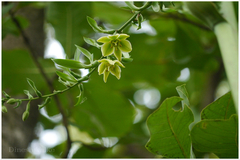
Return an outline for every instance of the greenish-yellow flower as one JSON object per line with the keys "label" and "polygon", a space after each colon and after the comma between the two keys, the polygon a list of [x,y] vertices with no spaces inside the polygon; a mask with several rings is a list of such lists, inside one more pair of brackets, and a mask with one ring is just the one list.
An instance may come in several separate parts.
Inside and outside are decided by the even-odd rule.
{"label": "greenish-yellow flower", "polygon": [[131,52],[132,48],[131,43],[127,40],[125,39],[129,37],[129,35],[125,34],[117,34],[115,35],[111,35],[102,37],[97,40],[99,42],[104,43],[102,47],[101,46],[102,55],[104,56],[108,56],[114,53],[115,56],[120,62],[122,57],[122,52]]}
{"label": "greenish-yellow flower", "polygon": [[103,74],[105,76],[103,77],[105,84],[107,81],[107,77],[108,79],[109,73],[110,73],[115,76],[116,76],[117,79],[120,79],[121,75],[121,70],[120,66],[121,67],[125,68],[123,64],[119,61],[117,60],[101,59],[103,60],[99,60],[97,61],[102,63],[98,66],[98,71],[99,75]]}

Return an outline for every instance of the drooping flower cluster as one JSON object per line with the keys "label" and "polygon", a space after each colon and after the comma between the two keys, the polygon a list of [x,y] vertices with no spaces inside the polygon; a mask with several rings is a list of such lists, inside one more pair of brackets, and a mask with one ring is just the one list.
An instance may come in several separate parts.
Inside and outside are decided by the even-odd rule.
{"label": "drooping flower cluster", "polygon": [[102,47],[101,46],[101,51],[103,56],[108,56],[114,53],[115,56],[120,62],[122,58],[122,52],[131,52],[132,48],[131,43],[127,40],[125,39],[129,37],[129,35],[125,34],[117,34],[115,35],[111,35],[102,37],[97,40],[99,42],[104,43]]}
{"label": "drooping flower cluster", "polygon": [[99,75],[103,74],[104,75],[103,79],[106,84],[107,80],[109,73],[110,73],[115,76],[116,76],[117,79],[120,79],[121,75],[121,68],[119,67],[125,68],[123,64],[120,61],[122,60],[122,56],[123,52],[127,53],[132,51],[132,47],[130,42],[127,40],[126,39],[130,36],[126,34],[116,34],[114,35],[104,36],[98,39],[97,41],[103,43],[102,47],[101,48],[102,55],[105,57],[114,54],[114,56],[118,59],[116,60],[104,59],[97,61],[102,63],[98,66],[98,71]]}
{"label": "drooping flower cluster", "polygon": [[102,59],[103,60],[98,60],[98,62],[102,62],[101,63],[98,68],[98,72],[100,76],[102,74],[104,75],[103,79],[106,84],[107,81],[107,77],[108,79],[109,73],[110,73],[115,76],[116,76],[117,79],[120,79],[121,75],[121,68],[119,67],[125,68],[125,67],[120,61],[116,60]]}

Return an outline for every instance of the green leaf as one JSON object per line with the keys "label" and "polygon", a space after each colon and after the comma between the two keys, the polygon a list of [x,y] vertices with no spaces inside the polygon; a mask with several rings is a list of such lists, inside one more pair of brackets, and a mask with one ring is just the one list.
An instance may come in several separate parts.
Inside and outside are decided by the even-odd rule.
{"label": "green leaf", "polygon": [[231,94],[229,91],[228,93],[227,93],[212,103],[207,106],[207,107],[202,110],[201,115],[201,119],[229,119],[232,114],[236,114],[235,108],[234,105]]}
{"label": "green leaf", "polygon": [[[19,30],[18,29],[15,24],[10,17],[11,16],[5,16],[7,17],[3,17],[2,22],[2,39],[3,39],[7,36],[5,35],[11,34],[15,36],[19,36],[20,34]],[[28,27],[29,26],[29,22],[25,17],[19,16],[18,15],[14,17],[18,20],[18,21],[22,27],[24,29]]]}
{"label": "green leaf", "polygon": [[187,106],[191,106],[190,105],[189,101],[188,96],[189,98],[188,93],[185,87],[186,86],[184,83],[183,85],[176,87],[176,89],[180,97],[184,99],[182,101],[182,105],[183,107],[185,103]]}
{"label": "green leaf", "polygon": [[89,24],[93,29],[95,32],[106,33],[113,33],[116,31],[114,30],[105,30],[101,28],[101,27],[97,25],[97,22],[93,19],[91,17],[87,16],[87,20]]}
{"label": "green leaf", "polygon": [[101,44],[100,46],[96,41],[96,40],[89,38],[83,37],[85,42],[89,44],[90,45],[94,46],[100,49],[101,48]]}
{"label": "green leaf", "polygon": [[79,49],[76,49],[74,56],[74,60],[77,61],[79,61],[80,55],[81,53]]}
{"label": "green leaf", "polygon": [[80,83],[78,86],[80,92],[78,96],[77,95],[78,100],[76,104],[73,106],[76,106],[82,103],[83,99],[84,92],[83,87],[82,83],[81,85]]}
{"label": "green leaf", "polygon": [[77,45],[75,45],[77,48],[79,50],[89,59],[92,64],[93,61],[93,54],[92,54],[87,50]]}
{"label": "green leaf", "polygon": [[142,8],[135,6],[133,1],[125,1],[125,2],[131,10],[138,11]]}
{"label": "green leaf", "polygon": [[69,68],[74,69],[78,69],[87,67],[86,66],[86,65],[80,62],[75,60],[65,59],[52,59],[52,61],[58,65]]}
{"label": "green leaf", "polygon": [[104,158],[105,153],[110,149],[105,148],[98,144],[93,144],[91,145],[84,145],[79,148],[74,154],[72,158]]}
{"label": "green leaf", "polygon": [[72,44],[76,44],[83,45],[84,41],[81,37],[89,35],[92,31],[88,24],[86,20],[86,16],[91,15],[92,15],[92,3],[86,2],[50,2],[47,7],[46,10],[46,18],[47,22],[51,24],[53,27],[55,31],[56,39],[60,42],[69,58],[73,58],[73,56],[75,52],[75,46]]}
{"label": "green leaf", "polygon": [[49,103],[50,103],[51,99],[51,97],[47,97],[44,102],[43,104],[39,105],[37,106],[39,106],[39,110],[45,106]]}
{"label": "green leaf", "polygon": [[[92,17],[97,17],[102,21],[105,23],[105,22],[112,25],[110,26],[113,26],[113,28],[118,28],[120,24],[124,22],[132,16],[132,15],[131,11],[127,10],[124,10],[119,7],[118,2],[114,2],[112,1],[111,3],[93,2],[93,7],[92,9],[93,13]],[[109,14],[110,13],[112,14]],[[122,16],[119,16],[120,15]],[[119,18],[116,18],[117,17]]]}
{"label": "green leaf", "polygon": [[97,22],[95,20],[88,16],[87,19],[87,20],[89,24],[93,29],[95,32],[103,32],[103,29],[97,25]]}
{"label": "green leaf", "polygon": [[140,14],[137,16],[138,26],[137,30],[141,29],[141,24],[143,21],[144,20],[142,14]]}
{"label": "green leaf", "polygon": [[81,104],[81,107],[74,107],[71,111],[73,119],[80,127],[81,125],[81,131],[87,131],[93,138],[108,137],[117,137],[122,136],[129,131],[131,126],[133,125],[134,109],[126,98],[119,92],[110,88],[102,81],[102,77],[98,76],[97,80],[93,79],[87,83],[84,84],[84,95],[88,98],[85,102]]}
{"label": "green leaf", "polygon": [[70,74],[74,76],[74,77],[78,79],[81,78],[81,75],[72,71],[70,71]]}
{"label": "green leaf", "polygon": [[2,92],[6,98],[11,98],[10,94],[9,96],[5,91],[2,91]]}
{"label": "green leaf", "polygon": [[215,120],[205,119],[199,122],[195,125],[194,126],[191,132],[192,138],[193,146],[197,151],[204,152],[211,152],[215,154],[220,158],[238,158],[238,119],[237,115],[233,115],[229,118],[231,119],[227,119]]}
{"label": "green leaf", "polygon": [[28,83],[32,88],[38,97],[42,97],[42,95],[40,91],[36,88],[35,84],[31,79],[27,78],[27,81]]}
{"label": "green leaf", "polygon": [[155,11],[153,12],[159,12],[160,8],[160,7],[157,1],[151,3],[153,4],[151,5],[153,10]]}
{"label": "green leaf", "polygon": [[11,10],[13,8],[15,4],[13,3],[9,3],[11,4],[3,5],[2,6],[2,16],[7,13],[10,11],[8,10]]}
{"label": "green leaf", "polygon": [[16,109],[17,108],[21,105],[22,101],[23,100],[19,100],[17,103],[17,105],[13,108]]}
{"label": "green leaf", "polygon": [[77,82],[77,80],[75,79],[76,78],[65,73],[58,71],[56,71],[56,74],[62,79],[66,81],[75,82]]}
{"label": "green leaf", "polygon": [[32,99],[33,97],[28,90],[24,90],[24,92],[28,97],[28,99]]}
{"label": "green leaf", "polygon": [[172,97],[166,99],[157,110],[148,117],[147,122],[148,127],[150,131],[151,136],[149,141],[146,146],[147,149],[153,153],[160,155],[166,156],[168,158],[190,158],[191,148],[191,139],[190,135],[189,126],[194,120],[193,114],[190,108],[185,105],[183,109],[178,111],[173,110],[173,106],[183,99],[179,97]]}

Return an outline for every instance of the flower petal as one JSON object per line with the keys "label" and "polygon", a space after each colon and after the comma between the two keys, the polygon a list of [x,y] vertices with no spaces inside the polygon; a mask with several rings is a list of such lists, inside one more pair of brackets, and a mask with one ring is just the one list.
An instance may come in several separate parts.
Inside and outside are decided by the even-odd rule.
{"label": "flower petal", "polygon": [[107,70],[105,70],[104,74],[103,79],[105,83],[107,82],[107,78],[108,78],[110,72]]}
{"label": "flower petal", "polygon": [[111,47],[111,43],[104,43],[101,49],[102,53],[103,56],[107,56],[112,54],[113,53],[113,49],[115,48]]}
{"label": "flower petal", "polygon": [[103,74],[103,73],[105,70],[107,66],[107,63],[106,62],[102,62],[98,67],[98,71],[99,75]]}
{"label": "flower petal", "polygon": [[107,37],[109,36],[103,36],[105,37],[101,37],[96,41],[103,43],[107,43],[111,41],[112,40]]}
{"label": "flower petal", "polygon": [[120,47],[114,47],[114,54],[116,58],[120,61],[121,61],[122,55],[122,53],[120,49],[118,48]]}
{"label": "flower petal", "polygon": [[112,40],[114,40],[118,39],[119,35],[120,34],[115,34],[117,35],[109,35],[108,38]]}
{"label": "flower petal", "polygon": [[121,70],[119,66],[115,65],[113,66],[111,66],[110,69],[111,75],[112,73],[115,77],[116,76],[117,79],[120,79],[121,75]]}
{"label": "flower petal", "polygon": [[117,63],[114,65],[117,65],[123,68],[125,68],[125,67],[120,61],[116,60],[114,60],[114,63]]}
{"label": "flower petal", "polygon": [[120,34],[118,38],[120,40],[124,40],[129,37],[131,37],[129,35],[125,34]]}
{"label": "flower petal", "polygon": [[128,52],[132,51],[132,47],[130,42],[127,40],[122,40],[118,43],[121,43],[119,45],[119,49],[124,52]]}

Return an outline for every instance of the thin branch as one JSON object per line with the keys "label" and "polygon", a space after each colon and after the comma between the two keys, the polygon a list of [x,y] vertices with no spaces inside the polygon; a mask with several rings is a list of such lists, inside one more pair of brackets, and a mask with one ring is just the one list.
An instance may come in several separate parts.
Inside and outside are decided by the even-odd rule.
{"label": "thin branch", "polygon": [[[42,75],[44,79],[47,83],[48,88],[52,91],[54,90],[52,83],[47,76],[44,71],[43,68],[39,62],[38,59],[37,55],[38,55],[36,51],[31,45],[29,39],[23,30],[23,29],[20,24],[18,20],[14,17],[14,14],[10,9],[9,13],[13,22],[14,22],[21,34],[23,38],[24,44],[26,45],[30,52],[33,60],[35,64],[39,70],[41,75]],[[67,133],[67,146],[65,151],[63,155],[63,158],[67,158],[68,154],[70,150],[72,141],[71,140],[69,133],[68,126],[68,121],[63,109],[60,102],[59,98],[56,96],[54,96],[54,98],[57,104],[57,107],[59,111],[62,115],[63,118],[62,121]]]}
{"label": "thin branch", "polygon": [[210,28],[206,26],[201,24],[201,23],[196,22],[189,19],[183,15],[178,13],[179,14],[168,13],[164,13],[160,12],[162,13],[155,13],[151,14],[155,17],[156,16],[160,16],[166,18],[170,18],[181,21],[187,23],[191,24],[197,27],[207,31],[211,31],[211,29]]}
{"label": "thin branch", "polygon": [[139,14],[144,10],[150,6],[151,4],[151,2],[146,2],[140,9],[140,11],[136,11],[135,13],[127,22],[122,25],[124,26],[122,26],[115,32],[120,33],[121,33],[125,27],[126,28],[130,23],[131,25],[131,23],[137,16]]}

